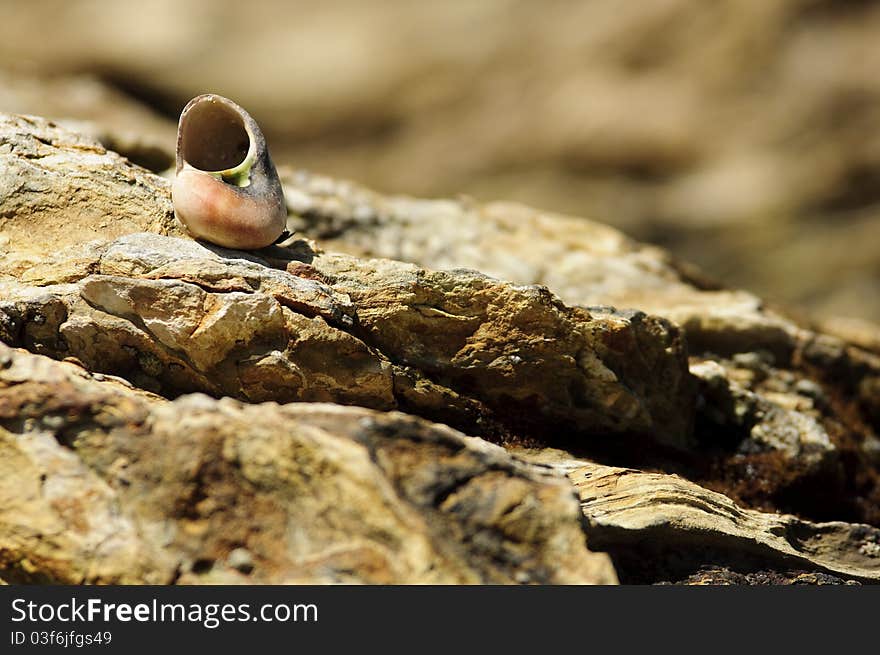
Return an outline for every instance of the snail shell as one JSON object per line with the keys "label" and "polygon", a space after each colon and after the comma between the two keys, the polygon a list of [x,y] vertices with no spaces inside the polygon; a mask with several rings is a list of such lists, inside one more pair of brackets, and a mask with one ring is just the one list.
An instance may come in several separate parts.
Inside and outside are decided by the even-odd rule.
{"label": "snail shell", "polygon": [[285,230],[287,215],[282,187],[262,133],[254,119],[236,103],[219,95],[205,94],[193,98],[182,111],[178,128],[176,173],[172,186],[172,198],[175,214],[193,236],[228,248],[245,249],[258,249],[276,242]]}

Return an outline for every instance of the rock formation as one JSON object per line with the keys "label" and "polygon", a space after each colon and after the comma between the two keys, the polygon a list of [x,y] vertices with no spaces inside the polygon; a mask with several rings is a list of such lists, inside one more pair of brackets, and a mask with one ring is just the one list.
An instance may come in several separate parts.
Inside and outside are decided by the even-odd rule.
{"label": "rock formation", "polygon": [[8,582],[311,582],[422,583],[803,582],[868,582],[880,579],[880,398],[880,353],[869,336],[829,335],[771,309],[750,293],[721,288],[657,248],[641,245],[602,225],[512,205],[383,196],[352,184],[301,172],[283,172],[293,241],[254,252],[232,251],[190,239],[173,219],[167,182],[92,140],[37,117],[0,115],[0,342],[0,578]]}

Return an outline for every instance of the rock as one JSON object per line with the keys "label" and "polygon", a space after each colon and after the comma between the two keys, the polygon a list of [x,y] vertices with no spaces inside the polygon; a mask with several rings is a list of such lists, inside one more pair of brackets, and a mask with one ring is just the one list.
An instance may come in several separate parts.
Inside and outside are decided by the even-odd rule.
{"label": "rock", "polygon": [[[725,289],[657,248],[643,245],[602,224],[505,203],[478,204],[471,201],[429,201],[381,195],[347,182],[300,172],[284,175],[292,227],[331,248],[362,256],[392,257],[432,268],[472,267],[517,284],[545,284],[569,305],[593,308],[599,305],[639,308],[675,322],[683,329],[699,386],[695,441],[702,444],[701,464],[684,466],[700,481],[713,482],[745,504],[768,509],[780,506],[815,516],[832,516],[845,505],[848,520],[880,521],[880,477],[877,473],[879,394],[874,391],[880,375],[880,359],[869,350],[866,326],[852,342],[817,331],[773,309],[749,292]],[[717,395],[719,387],[752,395],[750,419],[730,415],[737,408]],[[615,462],[632,466],[651,466],[651,456],[630,450],[615,452]],[[743,378],[748,358],[761,360],[757,384]],[[793,389],[797,384],[814,386],[826,397],[817,399]],[[715,370],[716,391],[705,376]]]}
{"label": "rock", "polygon": [[[243,260],[226,260],[195,242],[140,233],[101,245],[94,243],[57,265],[49,260],[37,275],[59,274],[67,280],[78,271],[91,270],[95,272],[73,283],[36,286],[10,285],[0,312],[10,327],[9,342],[60,358],[75,357],[92,370],[123,375],[139,386],[172,395],[193,391],[239,396],[252,401],[327,400],[385,408],[394,406],[390,366],[358,339],[326,323],[325,318],[340,325],[351,325],[353,309],[347,297],[342,297],[316,281],[299,278]],[[172,270],[177,259],[182,261],[180,269]]]}
{"label": "rock", "polygon": [[880,530],[871,526],[838,522],[813,523],[790,516],[759,512],[740,507],[724,495],[710,491],[679,477],[585,463],[569,462],[568,474],[580,496],[591,544],[612,554],[623,582],[655,581],[687,575],[707,560],[746,570],[777,567],[816,569],[839,576],[874,582],[880,581]]}
{"label": "rock", "polygon": [[[167,183],[140,171],[149,200],[108,232],[111,240],[119,231],[151,231],[103,243],[80,236],[75,220],[66,224],[74,232],[63,250],[57,244],[68,233],[59,230],[0,265],[9,285],[0,306],[0,334],[6,342],[58,358],[75,357],[92,370],[124,376],[139,386],[168,395],[197,391],[254,401],[330,401],[382,409],[398,407],[466,429],[469,433],[532,437],[561,432],[585,434],[650,434],[663,443],[685,448],[690,442],[694,389],[679,331],[668,322],[641,313],[567,307],[544,287],[510,285],[471,271],[434,272],[397,262],[316,253],[300,242],[297,249],[272,248],[248,255],[160,235],[180,231],[167,212]],[[103,168],[76,181],[81,198],[96,196],[90,207],[97,211],[119,195],[135,204],[143,199],[127,191],[127,181],[107,185],[134,168],[105,153]],[[63,131],[43,123],[17,140],[42,144],[46,174],[68,181],[61,173],[81,160],[62,145],[79,137],[55,136],[58,147],[45,144],[47,130]],[[5,230],[16,244],[24,237],[24,212],[37,206],[43,195],[8,183],[12,221]],[[60,205],[28,214],[30,224],[57,226],[69,212]],[[14,147],[7,155],[11,169],[27,165],[27,155]],[[11,127],[26,119],[8,118]]]}
{"label": "rock", "polygon": [[880,325],[863,320],[838,316],[831,316],[819,322],[820,327],[818,331],[823,332],[866,350],[880,354]]}
{"label": "rock", "polygon": [[[30,253],[37,259],[45,253],[61,251],[75,244],[146,230],[164,234],[183,234],[173,215],[168,182],[129,162],[92,139],[67,130],[49,121],[34,117],[0,114],[0,230],[4,237],[0,250],[5,260],[24,257],[26,265]],[[7,271],[14,262],[5,261]]]}
{"label": "rock", "polygon": [[335,582],[390,583],[613,583],[616,577],[607,556],[587,551],[575,497],[567,483],[547,469],[518,461],[501,449],[448,428],[398,414],[319,404],[248,404],[194,394],[171,402],[135,389],[118,380],[84,372],[80,367],[0,346],[0,575],[9,582],[246,583]]}
{"label": "rock", "polygon": [[173,167],[176,144],[176,123],[159,115],[138,101],[96,77],[88,74],[43,76],[20,71],[0,70],[0,106],[7,113],[45,116],[67,128],[96,140],[103,146],[121,154],[131,161],[154,172],[161,172]]}
{"label": "rock", "polygon": [[468,271],[434,273],[399,263],[334,255],[314,256],[309,265],[327,283],[273,269],[253,254],[250,262],[191,241],[146,234],[137,234],[57,255],[20,274],[40,285],[9,284],[0,305],[0,324],[7,325],[6,341],[58,358],[75,357],[92,370],[119,375],[166,396],[195,391],[228,395],[252,401],[330,401],[386,409],[404,404],[410,411],[432,413],[433,389],[397,391],[397,378],[423,377],[481,410],[485,419],[499,426],[518,420],[522,436],[564,425],[583,433],[653,433],[664,443],[688,444],[693,391],[681,342],[673,326],[640,313],[591,312],[566,307],[545,289],[508,285]]}
{"label": "rock", "polygon": [[254,560],[252,554],[247,549],[239,547],[230,552],[226,559],[226,563],[228,567],[235,569],[244,574],[249,574],[253,571],[254,565]]}
{"label": "rock", "polygon": [[[802,585],[817,586],[840,585],[859,586],[859,582],[838,577],[830,574],[793,570],[781,572],[775,571],[758,571],[744,574],[724,568],[709,568],[698,571],[679,581],[672,582],[672,584],[693,585],[741,585],[756,586],[779,585]],[[670,584],[670,582],[662,582],[658,584]]]}
{"label": "rock", "polygon": [[395,362],[424,371],[430,379],[442,381],[459,393],[468,388],[478,400],[525,425],[532,423],[527,414],[534,412],[542,425],[568,425],[572,431],[653,433],[662,442],[682,447],[688,444],[693,387],[682,356],[685,352],[678,331],[669,323],[639,312],[621,312],[600,308],[585,310],[566,307],[545,287],[505,285],[483,275],[467,271],[431,272],[393,262],[371,260],[367,266],[355,266],[349,257],[323,256],[312,262],[321,272],[334,276],[334,286],[350,296],[358,309],[358,319],[370,342]]}
{"label": "rock", "polygon": [[[823,390],[816,383],[806,379],[796,380],[793,374],[760,364],[755,368],[743,366],[741,362],[725,360],[704,360],[691,364],[691,370],[700,382],[701,398],[705,404],[701,414],[731,438],[731,433],[741,433],[736,448],[740,453],[772,451],[780,452],[791,461],[814,472],[830,465],[837,450],[820,422],[822,417],[817,406],[823,400]],[[706,429],[706,437],[711,437],[711,432]]]}
{"label": "rock", "polygon": [[[350,184],[303,173],[285,174],[286,194],[297,239],[255,252],[232,251],[187,239],[168,210],[168,184],[90,141],[37,118],[2,117],[0,164],[22,175],[1,177],[0,340],[35,354],[9,350],[0,410],[12,478],[23,470],[30,480],[1,487],[10,528],[0,527],[0,577],[7,581],[180,582],[196,581],[521,582],[610,581],[615,573],[585,550],[566,473],[578,468],[638,483],[619,510],[626,517],[645,500],[641,524],[604,525],[584,504],[591,547],[604,543],[625,581],[746,583],[874,579],[869,545],[880,522],[880,359],[867,340],[833,336],[771,309],[747,292],[723,290],[660,250],[639,244],[604,226],[513,205],[387,197]],[[477,436],[513,449],[558,446],[571,451],[549,467],[525,464]],[[56,501],[94,497],[101,526]],[[88,212],[122,218],[105,231]],[[62,475],[40,496],[39,475]],[[69,209],[62,194],[78,193]],[[678,562],[672,548],[690,554]]]}
{"label": "rock", "polygon": [[549,287],[570,305],[636,308],[666,317],[684,327],[692,350],[728,354],[766,349],[782,360],[788,360],[805,334],[803,328],[768,308],[756,297],[748,292],[722,289],[669,257],[665,251],[638,243],[606,225],[507,203],[476,204],[469,201],[429,201],[378,194],[352,184],[302,172],[282,173],[290,214],[289,227],[321,242],[324,246],[359,256],[392,258],[435,269],[471,268],[517,284],[537,284]]}

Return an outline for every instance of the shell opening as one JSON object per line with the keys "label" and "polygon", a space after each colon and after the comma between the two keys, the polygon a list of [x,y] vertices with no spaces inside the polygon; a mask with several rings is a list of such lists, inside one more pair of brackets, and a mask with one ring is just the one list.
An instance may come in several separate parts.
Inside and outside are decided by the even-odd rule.
{"label": "shell opening", "polygon": [[196,104],[187,111],[180,127],[180,151],[184,161],[193,167],[206,172],[220,174],[229,173],[238,168],[248,159],[252,145],[252,141],[242,117],[234,108],[216,99],[209,99]]}

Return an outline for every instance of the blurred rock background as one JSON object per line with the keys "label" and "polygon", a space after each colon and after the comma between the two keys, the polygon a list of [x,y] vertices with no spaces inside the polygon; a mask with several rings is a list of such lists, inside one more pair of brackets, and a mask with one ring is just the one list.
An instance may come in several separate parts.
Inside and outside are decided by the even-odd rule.
{"label": "blurred rock background", "polygon": [[209,90],[236,99],[262,124],[278,162],[360,181],[383,191],[434,196],[468,194],[482,200],[508,199],[600,220],[668,248],[730,285],[740,285],[824,319],[880,319],[880,2],[869,0],[595,0],[582,2],[505,0],[429,2],[166,0],[148,2],[0,0],[0,110],[41,114],[79,124],[138,162],[160,171],[171,163],[176,117],[185,101]]}

